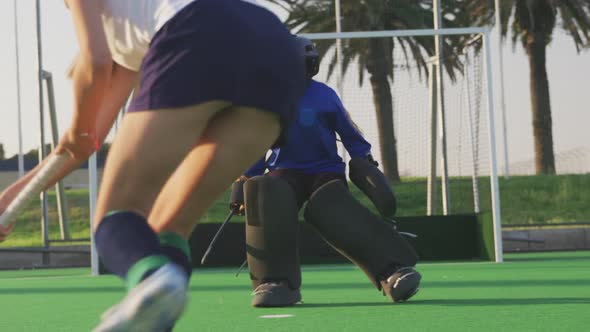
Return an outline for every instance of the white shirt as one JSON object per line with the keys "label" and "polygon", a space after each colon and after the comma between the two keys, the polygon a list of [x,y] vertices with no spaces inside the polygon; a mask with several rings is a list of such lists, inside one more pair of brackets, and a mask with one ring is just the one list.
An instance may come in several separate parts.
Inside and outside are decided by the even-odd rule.
{"label": "white shirt", "polygon": [[[139,71],[141,63],[148,50],[150,42],[154,35],[165,23],[186,6],[196,0],[104,0],[104,6],[102,16],[103,24],[109,48],[114,62],[130,70]],[[256,3],[256,0],[241,0],[247,2]]]}

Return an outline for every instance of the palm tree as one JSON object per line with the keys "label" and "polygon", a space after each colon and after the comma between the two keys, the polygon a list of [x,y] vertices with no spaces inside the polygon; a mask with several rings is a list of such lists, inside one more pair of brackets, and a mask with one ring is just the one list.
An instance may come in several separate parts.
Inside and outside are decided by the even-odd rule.
{"label": "palm tree", "polygon": [[[396,43],[390,38],[351,39],[342,41],[343,59],[342,65],[345,71],[351,63],[357,62],[359,70],[359,84],[362,85],[366,70],[372,88],[380,142],[381,161],[386,177],[393,182],[401,181],[398,169],[396,142],[393,121],[393,101],[391,91],[394,64],[393,51],[395,47],[400,47],[407,58],[411,58],[418,66],[418,70],[421,75],[426,73],[428,58],[434,54],[434,37],[409,37],[407,38],[398,38]],[[433,28],[432,1],[390,0],[343,0],[341,5],[342,31],[367,31]],[[286,25],[298,33],[328,32],[336,30],[334,0],[267,0],[278,5],[288,12]],[[462,68],[457,58],[453,55],[463,37],[445,37],[445,66],[450,76],[454,79],[454,70]],[[446,5],[443,26],[452,27],[467,16]],[[322,56],[335,45],[335,40],[317,41],[318,50]],[[329,74],[331,74],[337,62],[335,56],[330,61]]]}
{"label": "palm tree", "polygon": [[[519,40],[528,55],[530,71],[530,87],[532,111],[535,158],[535,166],[537,174],[555,174],[555,163],[553,145],[552,122],[552,116],[550,100],[549,83],[546,67],[546,50],[556,26],[560,26],[564,31],[572,37],[578,52],[590,44],[590,0],[504,0],[500,2],[502,20],[501,24],[502,34],[505,39],[510,29],[512,42],[515,47]],[[494,3],[490,0],[471,0],[469,1],[458,1],[470,8],[468,12],[472,13],[473,20],[484,24],[493,21]]]}

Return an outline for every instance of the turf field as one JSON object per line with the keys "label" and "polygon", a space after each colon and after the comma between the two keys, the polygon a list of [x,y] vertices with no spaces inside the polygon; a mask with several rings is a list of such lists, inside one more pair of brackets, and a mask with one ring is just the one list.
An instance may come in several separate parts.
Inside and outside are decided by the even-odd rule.
{"label": "turf field", "polygon": [[[455,331],[587,331],[590,324],[590,251],[507,255],[505,264],[485,263],[453,263],[419,264],[423,277],[422,289],[409,303],[393,305],[370,285],[362,272],[350,265],[310,266],[304,268],[302,290],[304,303],[291,308],[271,309],[255,309],[249,306],[250,290],[247,272],[235,277],[235,269],[196,270],[191,283],[191,303],[175,331]],[[0,331],[89,331],[98,320],[99,314],[125,294],[121,283],[113,276],[90,277],[88,269],[60,269],[62,270],[0,271]]]}
{"label": "turf field", "polygon": [[[529,224],[565,224],[573,222],[590,222],[590,179],[590,174],[580,174],[576,175],[561,175],[511,176],[510,179],[500,178],[502,217],[503,226]],[[398,216],[424,216],[426,204],[426,178],[404,178],[402,182],[393,186],[397,196]],[[40,207],[39,201],[35,201],[18,217],[18,225],[7,241],[1,247],[18,247],[41,246]],[[73,238],[89,238],[88,203],[88,191],[84,189],[67,190],[67,200],[70,229]],[[451,182],[452,212],[461,214],[471,212],[473,207],[469,178],[453,178]],[[229,189],[212,205],[200,222],[204,223],[221,223],[227,215],[230,192]],[[55,192],[50,190],[48,197],[49,201],[50,238],[56,239],[60,238],[58,223]],[[490,212],[489,181],[481,177],[479,184],[482,211]],[[353,195],[362,203],[374,212],[375,208],[366,196],[360,192],[356,186],[349,184]],[[5,188],[17,175],[7,176],[7,172],[0,172],[0,188]],[[74,183],[87,180],[87,175],[75,174],[77,179]],[[231,221],[243,221],[244,217],[234,216]]]}

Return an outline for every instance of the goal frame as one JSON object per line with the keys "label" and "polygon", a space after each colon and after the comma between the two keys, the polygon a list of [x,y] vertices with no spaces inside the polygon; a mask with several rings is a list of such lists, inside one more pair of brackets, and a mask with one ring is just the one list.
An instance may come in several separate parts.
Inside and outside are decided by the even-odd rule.
{"label": "goal frame", "polygon": [[[492,67],[490,35],[491,31],[490,27],[468,27],[463,28],[423,29],[397,30],[367,31],[339,32],[315,33],[306,33],[300,35],[313,40],[335,40],[365,38],[409,37],[461,35],[480,35],[482,40],[484,73],[487,89],[487,96],[485,104],[487,113],[488,144],[490,161],[489,165],[490,179],[490,184],[494,238],[495,262],[503,262],[503,253],[501,219],[501,208],[498,177],[495,129],[494,116],[493,71]],[[446,170],[443,170],[443,196],[448,197],[446,186],[447,180]],[[439,104],[438,108],[439,113],[443,106]],[[429,182],[432,182],[432,175],[429,175]],[[437,137],[431,137],[432,141]]]}
{"label": "goal frame", "polygon": [[[497,160],[494,115],[494,101],[493,88],[492,65],[490,45],[490,28],[482,27],[466,28],[423,29],[405,30],[363,31],[348,32],[316,33],[300,34],[312,40],[368,38],[434,36],[457,35],[481,35],[483,40],[484,72],[486,78],[487,92],[487,101],[486,101],[490,166],[490,181],[494,238],[495,262],[503,262],[500,201],[497,168]],[[97,176],[97,161],[94,154],[89,161],[89,187],[91,220],[93,220],[98,189]],[[99,275],[99,261],[94,242],[93,236],[91,242],[91,270],[93,275]]]}

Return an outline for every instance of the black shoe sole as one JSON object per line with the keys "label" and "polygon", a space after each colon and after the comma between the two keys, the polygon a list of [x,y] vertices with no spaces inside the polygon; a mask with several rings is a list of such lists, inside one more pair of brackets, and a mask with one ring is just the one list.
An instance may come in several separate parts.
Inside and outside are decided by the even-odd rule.
{"label": "black shoe sole", "polygon": [[407,274],[400,277],[396,287],[392,287],[392,288],[389,294],[391,299],[395,302],[398,303],[407,301],[419,291],[419,284],[421,279],[421,275],[417,272],[413,271],[413,272]]}

